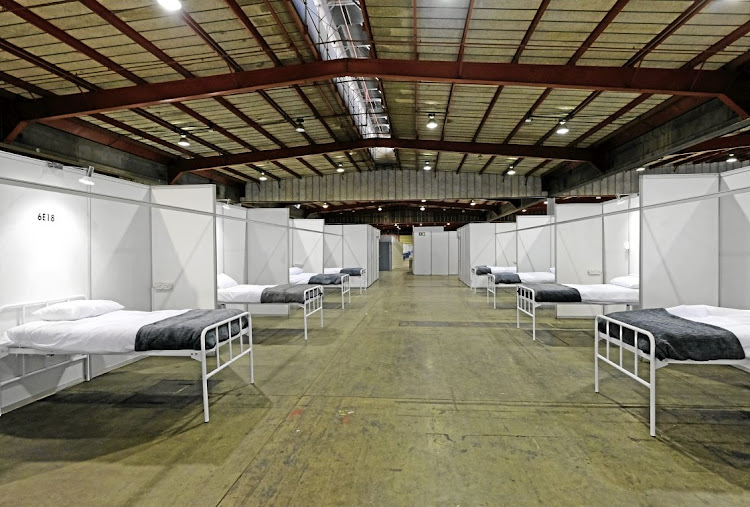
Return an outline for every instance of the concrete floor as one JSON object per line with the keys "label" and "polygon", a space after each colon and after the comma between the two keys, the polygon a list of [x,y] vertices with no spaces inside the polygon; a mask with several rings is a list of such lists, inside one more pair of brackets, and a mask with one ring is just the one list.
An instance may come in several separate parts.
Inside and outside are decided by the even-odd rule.
{"label": "concrete floor", "polygon": [[403,271],[386,273],[364,296],[353,295],[352,309],[327,311],[326,329],[312,329],[308,344],[302,338],[300,319],[255,319],[256,386],[248,385],[246,362],[218,376],[211,389],[211,423],[202,423],[198,364],[184,359],[146,359],[0,417],[0,505],[443,505],[750,505],[750,376],[731,367],[668,367],[658,372],[658,438],[648,437],[646,390],[604,368],[601,394],[593,393],[590,320],[554,320],[546,310],[537,342],[525,331],[515,329],[514,299],[507,293],[496,312],[453,277],[415,277]]}

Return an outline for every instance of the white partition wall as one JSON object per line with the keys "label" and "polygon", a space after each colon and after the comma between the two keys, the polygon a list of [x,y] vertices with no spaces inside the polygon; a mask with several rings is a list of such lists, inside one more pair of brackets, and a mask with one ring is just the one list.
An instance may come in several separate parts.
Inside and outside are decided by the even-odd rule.
{"label": "white partition wall", "polygon": [[[603,221],[601,204],[559,204],[555,206],[555,253],[556,283],[567,284],[603,284]],[[601,313],[603,307],[594,305],[556,305],[556,313],[558,317],[575,317],[594,316]]]}
{"label": "white partition wall", "polygon": [[152,203],[181,209],[152,207],[152,276],[154,285],[152,305],[153,310],[192,308],[202,308],[207,309],[216,307],[216,276],[215,187],[211,185],[179,186],[151,187]]}
{"label": "white partition wall", "polygon": [[[247,283],[254,285],[276,285],[289,283],[289,269],[291,265],[290,244],[289,210],[285,208],[259,208],[247,210]],[[253,314],[268,315],[288,315],[288,305],[272,305],[264,304],[253,307]]]}
{"label": "white partition wall", "polygon": [[493,265],[498,266],[516,266],[516,258],[517,236],[516,223],[497,223],[495,226],[495,261]]}
{"label": "white partition wall", "polygon": [[453,275],[458,275],[459,254],[458,237],[457,231],[450,231],[445,234],[448,234],[449,250],[449,259],[448,274]]}
{"label": "white partition wall", "polygon": [[[720,305],[731,308],[750,309],[750,241],[750,191],[722,197],[720,203],[720,278],[719,282],[720,292]],[[750,189],[750,167],[721,174],[720,191],[730,191],[742,189]]]}
{"label": "white partition wall", "polygon": [[554,266],[554,216],[541,215],[543,216],[519,216],[516,223],[517,227],[517,272],[530,272],[545,271]]}
{"label": "white partition wall", "polygon": [[324,225],[324,268],[346,267],[343,265],[344,261],[343,254],[344,250],[343,245],[343,225]]}
{"label": "white partition wall", "polygon": [[311,273],[322,273],[324,266],[324,220],[320,219],[290,219],[291,231],[291,241],[292,263],[290,267],[294,266],[302,268],[304,272]]}
{"label": "white partition wall", "polygon": [[[343,231],[343,267],[353,268],[356,267],[364,267],[367,271],[367,281],[368,285],[372,285],[379,277],[379,245],[380,231],[369,225],[357,224],[342,225]],[[358,277],[350,277],[351,287],[359,287],[358,283],[365,283]]]}
{"label": "white partition wall", "polygon": [[719,198],[710,198],[649,208],[648,206],[684,199],[715,194],[719,187],[719,176],[715,174],[674,175],[646,175],[641,177],[641,263],[640,283],[641,303],[644,308],[667,307],[683,304],[719,305]]}
{"label": "white partition wall", "polygon": [[245,209],[239,206],[217,205],[216,213],[217,273],[225,273],[239,283],[245,283],[246,278],[247,262],[246,256],[247,250],[247,243],[246,239],[247,233],[247,213]]}
{"label": "white partition wall", "polygon": [[448,232],[434,232],[427,235],[431,243],[430,249],[431,255],[431,268],[428,274],[435,275],[449,275],[449,270],[450,244]]}
{"label": "white partition wall", "polygon": [[[92,188],[77,182],[84,172],[78,169],[50,169],[45,162],[0,152],[0,292],[0,306],[77,295],[100,299],[112,299],[133,310],[151,310],[151,272],[150,217],[148,201],[149,188],[139,184],[95,175],[96,186]],[[3,411],[19,406],[84,380],[81,362],[70,362],[67,355],[52,356],[10,356],[0,359],[0,380],[3,384]],[[98,375],[128,362],[133,358],[121,356],[91,356],[92,375]],[[0,316],[0,333],[16,323],[9,313]],[[22,370],[27,374],[19,379]]]}
{"label": "white partition wall", "polygon": [[[471,223],[460,228],[460,250],[461,248],[459,271],[459,279],[467,285],[471,286],[471,268],[480,265],[494,265],[496,259],[495,252],[495,230],[496,224],[490,223]],[[479,281],[481,287],[486,286],[486,280],[483,276]]]}

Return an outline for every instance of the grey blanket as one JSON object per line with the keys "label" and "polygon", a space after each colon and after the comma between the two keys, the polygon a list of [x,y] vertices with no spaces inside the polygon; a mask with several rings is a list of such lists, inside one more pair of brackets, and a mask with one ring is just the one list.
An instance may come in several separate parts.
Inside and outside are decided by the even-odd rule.
{"label": "grey blanket", "polygon": [[491,268],[487,266],[479,266],[475,268],[475,271],[477,275],[484,275],[491,274]]}
{"label": "grey blanket", "polygon": [[341,275],[342,274],[347,274],[351,276],[361,276],[361,272],[362,268],[344,268],[340,270]]}
{"label": "grey blanket", "polygon": [[[188,312],[143,326],[137,332],[135,344],[135,351],[174,350],[201,350],[201,343],[200,338],[204,328],[237,315],[244,312],[234,309],[216,309],[214,310],[189,310]],[[216,344],[216,332],[213,330],[206,334],[206,350],[212,349]],[[220,326],[219,331],[219,341],[224,341],[229,338],[227,326]],[[239,332],[239,325],[235,320],[231,327],[232,336]],[[248,328],[247,317],[242,317],[243,327]]]}
{"label": "grey blanket", "polygon": [[311,277],[308,284],[315,285],[340,285],[343,277],[343,273],[335,273],[333,274],[318,274]]}
{"label": "grey blanket", "polygon": [[[609,313],[607,316],[651,332],[654,336],[656,348],[655,355],[658,359],[686,360],[703,361],[723,359],[745,359],[745,354],[737,337],[726,329],[674,316],[662,308]],[[623,341],[630,345],[634,343],[634,331],[623,327]],[[638,336],[638,348],[646,353],[650,353],[649,339]],[[610,323],[610,336],[619,338],[620,326]],[[600,320],[599,327],[601,332],[606,332],[606,323]]]}
{"label": "grey blanket", "polygon": [[502,272],[494,275],[494,284],[510,284],[521,283],[521,278],[515,273],[506,272]]}
{"label": "grey blanket", "polygon": [[535,302],[556,303],[581,302],[582,300],[579,291],[573,288],[558,284],[552,283],[529,283],[523,285],[535,290]]}
{"label": "grey blanket", "polygon": [[282,303],[280,304],[293,303],[304,304],[304,292],[314,286],[307,284],[295,285],[285,284],[264,289],[261,294],[261,303]]}

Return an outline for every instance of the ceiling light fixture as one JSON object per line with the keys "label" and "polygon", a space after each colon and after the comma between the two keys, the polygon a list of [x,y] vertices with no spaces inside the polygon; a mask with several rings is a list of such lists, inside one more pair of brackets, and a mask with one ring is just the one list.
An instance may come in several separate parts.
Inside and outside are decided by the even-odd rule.
{"label": "ceiling light fixture", "polygon": [[263,182],[263,181],[267,181],[268,179],[264,172],[261,172],[261,175],[259,176],[259,180]]}
{"label": "ceiling light fixture", "polygon": [[180,146],[185,147],[189,147],[190,143],[187,138],[186,134],[181,134],[180,137],[179,141],[176,143]]}
{"label": "ceiling light fixture", "polygon": [[339,173],[341,173],[345,172],[345,170],[342,163],[339,163],[338,162],[336,171]]}
{"label": "ceiling light fixture", "polygon": [[424,167],[422,168],[426,171],[430,171],[432,169],[430,161],[426,161]]}
{"label": "ceiling light fixture", "polygon": [[428,200],[425,199],[422,199],[421,202],[424,203]]}
{"label": "ceiling light fixture", "polygon": [[419,211],[423,211],[421,212],[425,211],[425,206],[421,206],[419,209],[421,210]]}
{"label": "ceiling light fixture", "polygon": [[514,168],[515,166],[512,164],[511,164],[508,169],[506,173],[507,175],[511,175],[511,176],[516,174],[516,172]]}
{"label": "ceiling light fixture", "polygon": [[560,127],[556,130],[556,133],[562,135],[566,134],[570,131],[569,130],[565,125],[567,120],[563,119],[562,118],[559,122]]}
{"label": "ceiling light fixture", "polygon": [[379,207],[378,206],[377,211],[381,212],[382,211],[382,207]]}
{"label": "ceiling light fixture", "polygon": [[437,128],[438,124],[436,121],[434,113],[430,113],[428,116],[428,121],[426,125],[426,127],[430,129],[433,129]]}
{"label": "ceiling light fixture", "polygon": [[180,0],[157,0],[159,5],[161,5],[165,10],[170,11],[176,11],[181,9],[182,5]]}
{"label": "ceiling light fixture", "polygon": [[726,161],[726,162],[730,163],[737,162],[738,159],[736,158],[734,154],[730,154]]}
{"label": "ceiling light fixture", "polygon": [[528,211],[525,209],[523,209],[522,212],[524,212],[524,213]]}
{"label": "ceiling light fixture", "polygon": [[95,183],[92,178],[94,171],[94,166],[90,166],[85,170],[85,174],[78,181],[83,184],[86,185],[91,186],[95,185]]}
{"label": "ceiling light fixture", "polygon": [[603,198],[600,196],[596,196],[597,201],[598,200],[600,200]]}
{"label": "ceiling light fixture", "polygon": [[305,119],[300,117],[296,119],[295,124],[295,128],[296,132],[301,133],[305,133],[304,120]]}
{"label": "ceiling light fixture", "polygon": [[476,203],[473,199],[470,203],[470,206],[475,206],[476,204]]}
{"label": "ceiling light fixture", "polygon": [[322,206],[325,210],[326,209],[329,207],[328,203],[326,203],[324,202]]}
{"label": "ceiling light fixture", "polygon": [[231,200],[229,199],[220,199],[218,201],[223,203],[222,208],[227,210],[230,209]]}
{"label": "ceiling light fixture", "polygon": [[532,122],[532,118],[531,116],[527,116],[524,120],[525,123],[530,123]]}
{"label": "ceiling light fixture", "polygon": [[449,222],[445,224],[448,226],[450,226],[450,222]]}
{"label": "ceiling light fixture", "polygon": [[641,166],[641,167],[636,168],[636,172],[642,172],[646,170],[646,167]]}
{"label": "ceiling light fixture", "polygon": [[296,209],[300,209],[301,208],[301,204],[296,204],[294,206]]}

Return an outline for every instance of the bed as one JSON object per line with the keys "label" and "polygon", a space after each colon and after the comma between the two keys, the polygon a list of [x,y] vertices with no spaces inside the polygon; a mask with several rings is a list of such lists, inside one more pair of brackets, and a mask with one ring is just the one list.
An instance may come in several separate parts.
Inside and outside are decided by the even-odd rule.
{"label": "bed", "polygon": [[284,304],[301,308],[303,312],[304,330],[304,339],[308,340],[308,317],[319,311],[320,314],[320,323],[322,328],[324,324],[323,299],[324,294],[323,287],[319,285],[299,284],[267,285],[257,285],[239,284],[225,273],[217,276],[218,290],[218,301],[220,305],[235,304],[246,305],[249,311],[250,305],[273,304]]}
{"label": "bed", "polygon": [[[656,370],[671,364],[697,364],[732,365],[750,368],[750,311],[700,305],[685,305],[675,307],[619,312],[597,316],[595,323],[595,392],[599,393],[599,363],[604,362],[649,389],[649,429],[651,437],[656,435]],[[642,359],[648,362],[648,379],[639,376],[639,363]],[[601,342],[605,344],[603,352]]]}
{"label": "bed", "polygon": [[351,303],[350,278],[348,274],[340,273],[331,273],[325,274],[303,272],[302,268],[292,267],[289,272],[290,284],[295,285],[318,285],[323,287],[323,290],[332,290],[340,292],[341,296],[341,309],[345,310],[345,297],[348,293],[349,303]]}
{"label": "bed", "polygon": [[470,290],[475,293],[480,280],[484,280],[486,275],[491,274],[497,274],[506,272],[511,273],[515,273],[518,269],[514,266],[476,266],[471,268],[470,285]]}
{"label": "bed", "polygon": [[490,294],[492,294],[493,300],[493,308],[496,309],[496,293],[498,287],[510,287],[514,288],[523,283],[555,283],[555,278],[554,267],[550,271],[534,272],[523,272],[519,273],[513,272],[503,272],[496,274],[490,273],[486,275],[487,279],[487,287],[486,294],[488,303]]}
{"label": "bed", "polygon": [[[91,378],[91,354],[124,354],[137,357],[161,356],[174,357],[188,357],[201,363],[204,421],[209,423],[208,379],[244,356],[249,354],[250,366],[250,380],[254,385],[254,374],[251,321],[249,313],[236,310],[167,310],[150,312],[128,311],[118,304],[110,301],[89,301],[83,296],[14,304],[0,307],[0,314],[12,313],[16,325],[2,333],[2,355],[68,355],[70,363],[80,362],[83,366],[83,378],[88,382]],[[29,373],[22,371],[20,376],[0,384],[0,408],[3,385],[40,373],[47,368]],[[246,335],[248,344],[243,340]]]}
{"label": "bed", "polygon": [[347,274],[351,277],[350,282],[356,281],[358,285],[353,285],[359,288],[359,293],[362,294],[364,289],[365,293],[368,287],[367,273],[366,268],[354,267],[356,268],[344,268],[335,267],[331,268],[324,268],[324,274],[334,274],[338,273]]}
{"label": "bed", "polygon": [[526,314],[532,318],[532,338],[536,340],[536,308],[543,306],[553,306],[564,304],[626,305],[629,310],[639,303],[639,284],[638,277],[633,275],[614,278],[605,284],[591,284],[587,285],[550,283],[544,284],[521,284],[517,286],[517,327],[520,328],[520,313]]}

